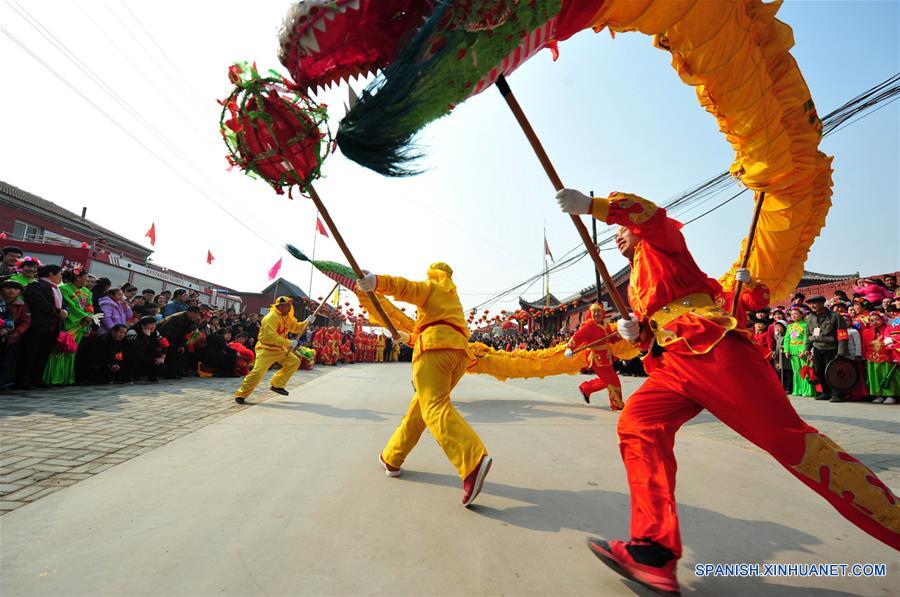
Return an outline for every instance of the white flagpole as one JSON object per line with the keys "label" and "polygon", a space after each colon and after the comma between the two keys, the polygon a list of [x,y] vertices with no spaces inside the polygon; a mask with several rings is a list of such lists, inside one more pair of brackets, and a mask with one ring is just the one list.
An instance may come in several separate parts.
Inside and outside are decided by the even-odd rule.
{"label": "white flagpole", "polygon": [[[314,238],[312,252],[312,260],[316,259],[315,258],[316,244],[318,233],[318,221],[319,215],[317,210],[316,215],[316,223],[314,227]],[[315,268],[313,264],[310,262],[310,270],[309,291],[308,295],[311,300],[312,298],[312,287],[313,273]]]}

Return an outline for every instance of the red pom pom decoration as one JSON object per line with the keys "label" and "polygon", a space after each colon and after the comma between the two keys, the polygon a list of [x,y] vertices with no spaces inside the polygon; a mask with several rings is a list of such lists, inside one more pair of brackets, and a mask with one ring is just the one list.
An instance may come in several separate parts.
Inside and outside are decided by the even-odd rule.
{"label": "red pom pom decoration", "polygon": [[252,177],[259,176],[265,180],[280,194],[296,185],[304,195],[313,181],[320,177],[321,163],[332,150],[333,143],[327,125],[327,107],[315,103],[300,91],[294,83],[271,69],[268,77],[261,77],[254,64],[238,63],[229,67],[228,78],[235,86],[227,98],[219,102],[223,107],[220,122],[220,130],[229,152],[228,161],[231,166],[238,166]]}

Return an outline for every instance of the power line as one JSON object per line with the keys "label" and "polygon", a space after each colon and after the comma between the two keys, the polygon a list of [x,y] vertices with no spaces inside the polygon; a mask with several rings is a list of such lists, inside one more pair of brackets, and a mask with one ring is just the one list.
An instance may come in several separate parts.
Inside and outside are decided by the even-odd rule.
{"label": "power line", "polygon": [[[121,25],[123,29],[144,52],[165,77],[167,75],[166,71],[163,67],[142,42],[137,37],[130,28],[109,5],[104,2],[104,6],[117,22]],[[186,100],[191,101],[187,94],[179,87],[175,86],[178,91]]]}
{"label": "power line", "polygon": [[182,111],[182,105],[172,100],[168,95],[163,92],[164,86],[157,83],[134,61],[129,53],[124,50],[90,14],[78,1],[74,4],[94,26],[132,67],[149,85],[173,110],[177,114],[196,131],[194,120]]}
{"label": "power line", "polygon": [[[822,118],[822,136],[827,136],[870,116],[900,98],[900,73],[895,73],[882,82],[852,98]],[[684,213],[693,207],[710,200],[725,190],[735,182],[729,171],[724,171],[686,190],[661,206],[671,213]],[[531,287],[534,279],[545,275],[542,271],[484,301],[468,310],[480,310],[501,300],[523,287]],[[588,254],[581,244],[568,251],[565,255],[580,251],[572,257],[557,263],[558,268],[551,268],[551,271],[561,271],[573,266]],[[685,226],[707,216],[735,199],[748,190],[745,188],[712,208],[684,223]],[[598,248],[612,241],[614,236],[608,235],[597,243]],[[612,230],[610,225],[603,232]]]}
{"label": "power line", "polygon": [[206,101],[194,87],[191,82],[183,73],[177,65],[163,48],[156,40],[149,30],[131,9],[126,2],[122,1],[122,5],[157,49],[163,56],[171,66],[174,71],[181,77],[185,85],[196,97],[200,102]]}
{"label": "power line", "polygon": [[274,244],[248,226],[238,217],[232,213],[219,203],[203,189],[195,184],[191,179],[186,176],[129,130],[101,107],[93,101],[47,63],[4,27],[0,24],[0,30],[21,49],[50,72],[86,102],[167,168],[212,203],[228,215],[243,227],[268,245],[281,251],[280,247]]}

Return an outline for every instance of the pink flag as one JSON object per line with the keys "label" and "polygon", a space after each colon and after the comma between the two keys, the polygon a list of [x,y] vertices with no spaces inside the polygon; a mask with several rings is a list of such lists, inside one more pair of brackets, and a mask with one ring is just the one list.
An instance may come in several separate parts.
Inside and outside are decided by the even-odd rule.
{"label": "pink flag", "polygon": [[271,281],[275,279],[280,271],[282,264],[282,259],[284,258],[280,258],[271,268],[268,273],[268,279]]}
{"label": "pink flag", "polygon": [[211,251],[208,250],[207,258],[207,262],[208,264],[212,264],[215,258],[211,252]]}

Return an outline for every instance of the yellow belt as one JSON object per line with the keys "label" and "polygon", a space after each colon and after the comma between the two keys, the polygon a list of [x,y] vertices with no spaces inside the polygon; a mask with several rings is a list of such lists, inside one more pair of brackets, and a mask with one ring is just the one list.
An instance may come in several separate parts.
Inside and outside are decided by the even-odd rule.
{"label": "yellow belt", "polygon": [[[716,307],[717,305],[709,295],[704,293],[695,293],[683,297],[671,302],[649,316],[651,329],[655,331],[660,328],[662,328],[679,317],[687,313],[706,307]],[[722,315],[727,315],[723,311]]]}

